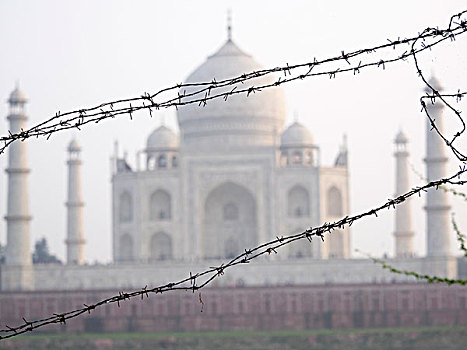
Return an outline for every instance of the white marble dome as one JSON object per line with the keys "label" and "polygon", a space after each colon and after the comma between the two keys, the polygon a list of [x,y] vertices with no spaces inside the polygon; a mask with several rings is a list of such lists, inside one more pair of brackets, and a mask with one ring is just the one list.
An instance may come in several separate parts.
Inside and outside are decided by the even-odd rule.
{"label": "white marble dome", "polygon": [[171,149],[179,147],[179,139],[176,133],[167,127],[163,125],[153,131],[149,136],[147,140],[147,144],[146,149],[147,151],[151,151],[165,149]]}
{"label": "white marble dome", "polygon": [[284,147],[307,146],[310,146],[314,144],[314,141],[311,133],[309,129],[303,125],[297,122],[295,122],[285,130],[281,136],[281,146]]}
{"label": "white marble dome", "polygon": [[[285,99],[283,91],[280,87],[273,87],[259,92],[253,93],[247,98],[245,94],[229,96],[226,102],[222,97],[213,100],[207,101],[207,105],[203,107],[196,103],[178,108],[178,120],[181,132],[181,142],[189,149],[202,149],[211,150],[219,147],[272,146],[282,130],[285,119]],[[219,81],[262,69],[260,65],[249,55],[240,50],[230,38],[216,53],[211,56],[186,79],[185,83],[193,83]],[[236,84],[236,90],[273,83],[277,80],[277,76],[270,75],[253,79],[243,84]],[[235,86],[230,86],[226,88],[211,91],[211,95],[232,90]],[[180,93],[191,93],[200,89],[199,88],[182,88]],[[201,93],[189,99],[203,98],[206,92]]]}

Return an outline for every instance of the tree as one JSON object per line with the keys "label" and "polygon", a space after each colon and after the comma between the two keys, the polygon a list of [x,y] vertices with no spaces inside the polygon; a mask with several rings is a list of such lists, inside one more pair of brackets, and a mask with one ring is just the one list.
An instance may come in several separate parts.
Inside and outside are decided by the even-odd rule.
{"label": "tree", "polygon": [[6,256],[6,246],[1,244],[0,245],[0,265],[5,264]]}
{"label": "tree", "polygon": [[34,251],[32,255],[32,259],[34,264],[38,264],[61,263],[61,261],[54,255],[49,253],[49,251],[47,241],[45,238],[43,238],[36,241]]}

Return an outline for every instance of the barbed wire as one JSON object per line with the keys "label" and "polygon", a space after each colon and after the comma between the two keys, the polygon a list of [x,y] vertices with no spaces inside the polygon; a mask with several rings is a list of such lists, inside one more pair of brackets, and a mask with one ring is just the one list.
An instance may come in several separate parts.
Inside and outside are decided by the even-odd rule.
{"label": "barbed wire", "polygon": [[[430,182],[420,187],[416,187],[404,194],[392,199],[388,199],[385,203],[377,207],[353,216],[347,216],[339,220],[316,227],[311,227],[299,233],[287,236],[281,236],[251,249],[247,249],[227,263],[216,266],[194,274],[190,272],[186,278],[152,288],[145,287],[135,291],[127,292],[122,291],[118,294],[90,305],[84,304],[82,308],[62,313],[56,313],[49,317],[39,320],[29,321],[23,318],[24,324],[13,327],[7,325],[6,328],[0,329],[0,340],[10,338],[52,324],[65,324],[67,320],[75,318],[86,313],[90,313],[97,308],[107,304],[116,303],[120,308],[120,303],[131,299],[149,297],[150,293],[155,294],[178,290],[195,292],[205,287],[218,277],[223,275],[226,270],[235,266],[248,263],[262,256],[277,253],[280,248],[293,242],[304,239],[311,242],[313,238],[318,238],[324,241],[324,235],[338,229],[342,229],[365,217],[374,216],[378,217],[378,212],[387,209],[393,209],[408,198],[426,191],[431,188],[437,189],[444,184],[459,185],[464,185],[467,180],[459,180],[460,176],[467,172],[465,168],[448,178]],[[197,284],[202,278],[206,278],[201,283]]]}
{"label": "barbed wire", "polygon": [[[452,16],[447,29],[428,28],[416,37],[395,41],[369,49],[364,49],[320,61],[298,65],[282,67],[247,73],[235,78],[218,82],[214,81],[207,83],[181,84],[161,90],[153,95],[145,94],[141,97],[105,103],[93,108],[69,112],[62,114],[58,113],[53,117],[25,131],[0,138],[4,145],[0,150],[0,154],[15,140],[24,140],[33,136],[45,136],[50,137],[53,133],[70,128],[76,128],[92,122],[97,122],[124,114],[129,114],[132,119],[132,113],[147,108],[152,115],[152,108],[156,109],[181,106],[196,103],[203,106],[210,100],[222,97],[227,100],[229,96],[242,93],[247,95],[263,89],[280,85],[284,83],[313,76],[326,75],[333,79],[337,74],[351,71],[355,74],[365,67],[376,66],[385,68],[385,64],[413,57],[420,77],[433,93],[421,98],[422,106],[433,127],[459,160],[465,161],[465,156],[454,147],[453,143],[465,130],[465,125],[458,111],[453,108],[446,99],[454,95],[442,95],[427,82],[418,64],[417,54],[428,49],[447,39],[455,40],[455,37],[467,31],[467,23],[464,19],[457,23],[454,18],[460,19],[467,11]],[[62,324],[85,313],[89,313],[104,305],[121,303],[131,299],[149,297],[149,295],[179,290],[196,292],[205,287],[231,267],[248,263],[260,257],[274,253],[284,246],[296,241],[305,239],[311,242],[314,237],[324,240],[324,235],[329,234],[334,230],[351,226],[355,222],[365,217],[376,216],[384,209],[393,209],[410,197],[432,189],[437,190],[446,185],[464,185],[467,181],[460,178],[467,170],[464,165],[453,175],[415,187],[409,191],[395,198],[389,199],[380,205],[357,215],[347,216],[331,223],[325,223],[317,227],[311,227],[299,233],[286,236],[278,236],[272,240],[245,251],[227,262],[194,274],[190,272],[186,278],[152,288],[146,287],[129,292],[122,291],[113,296],[90,305],[85,304],[80,308],[62,313],[56,313],[46,318],[30,321],[23,318],[23,323],[15,327],[6,326],[0,330],[0,340],[10,338],[52,324]],[[430,114],[425,102],[426,97],[433,102],[438,99],[459,117],[464,128],[458,132],[451,141],[444,138]],[[410,44],[412,49],[395,58],[370,62],[356,66],[352,66],[349,60],[365,53],[372,53],[385,48],[391,47],[395,48],[404,44]],[[285,79],[257,87],[251,86],[244,89],[234,89],[211,95],[211,91],[246,82],[255,78],[276,72],[284,72]],[[153,98],[165,92],[189,87],[203,87],[192,93],[178,93],[177,99],[169,99],[161,103],[156,103]],[[344,61],[352,67],[320,72],[311,72],[314,67],[327,63]],[[291,72],[300,68],[307,68],[307,73],[291,76]],[[113,105],[130,103],[130,107],[123,107],[115,109]],[[135,101],[142,102],[140,106],[131,106]],[[457,100],[467,94],[458,92]],[[204,93],[204,98],[196,98],[196,94]],[[436,39],[430,43],[425,42],[430,39]],[[421,41],[420,48],[414,47]]]}
{"label": "barbed wire", "polygon": [[[451,212],[451,223],[456,234],[456,238],[459,243],[460,250],[462,250],[464,257],[467,257],[466,236],[462,233],[461,233],[455,220],[455,212]],[[437,188],[444,191],[444,192],[452,194],[453,196],[460,197],[465,201],[467,201],[467,194],[450,187],[442,185]],[[422,180],[427,181],[425,177],[418,171],[412,163],[410,163],[411,168],[414,173]]]}
{"label": "barbed wire", "polygon": [[[193,83],[183,83],[164,88],[152,94],[146,92],[138,97],[117,100],[101,104],[95,107],[80,109],[63,113],[59,111],[53,117],[41,122],[30,128],[16,133],[9,131],[8,135],[0,137],[0,155],[13,142],[17,140],[25,140],[31,137],[45,136],[48,140],[52,134],[63,130],[76,129],[91,123],[98,123],[104,120],[127,114],[133,119],[133,113],[142,110],[148,110],[151,117],[153,109],[157,110],[172,107],[176,108],[192,104],[206,106],[209,101],[221,98],[227,100],[230,96],[242,94],[248,96],[267,88],[276,87],[286,83],[311,77],[326,76],[332,79],[338,74],[351,72],[355,75],[363,69],[371,67],[380,67],[384,69],[387,64],[407,59],[412,56],[416,62],[417,71],[421,76],[426,85],[432,89],[434,99],[448,97],[441,94],[432,88],[421,74],[416,57],[418,53],[428,50],[446,40],[455,41],[456,37],[467,31],[467,20],[461,18],[467,10],[452,16],[446,29],[432,28],[428,27],[416,36],[408,38],[393,40],[387,39],[388,42],[370,48],[366,48],[347,53],[342,50],[340,55],[324,59],[298,64],[259,70],[248,73],[232,78],[216,81]],[[386,59],[380,58],[364,63],[360,60],[358,64],[353,64],[349,61],[365,54],[372,54],[389,48],[395,49],[408,44],[410,49]],[[258,86],[250,85],[243,88],[238,88],[251,80],[270,75],[276,73],[283,73],[284,77]],[[165,100],[158,101],[155,99],[170,91],[178,94]],[[332,64],[340,64],[332,69],[315,72],[317,67]],[[465,126],[458,132],[450,144],[461,134],[465,131]],[[187,93],[186,88],[199,88]],[[462,98],[467,92],[457,92]],[[461,155],[454,147],[455,154]],[[434,129],[440,133],[436,127],[432,121]],[[463,161],[467,158],[462,155]]]}
{"label": "barbed wire", "polygon": [[[388,270],[392,273],[413,277],[419,280],[424,280],[430,283],[444,283],[450,285],[456,284],[464,286],[467,285],[467,280],[463,279],[459,279],[443,277],[435,275],[422,274],[412,270],[405,270],[397,268],[389,264],[384,260],[372,257],[370,254],[362,252],[357,249],[355,250],[365,255],[376,264],[379,264],[382,268]],[[451,215],[451,223],[456,234],[456,238],[459,243],[459,246],[463,253],[463,257],[467,257],[467,248],[465,245],[466,236],[461,233],[455,220],[455,215],[454,211]],[[452,194],[457,195],[455,192],[451,192]],[[441,186],[438,187],[441,189]]]}
{"label": "barbed wire", "polygon": [[[388,270],[392,273],[413,277],[419,280],[425,280],[429,283],[435,283],[433,282],[449,284],[447,285],[457,284],[465,286],[467,284],[467,280],[461,279],[457,279],[442,277],[441,276],[424,274],[411,270],[405,270],[399,269],[389,264],[387,261],[373,257],[371,254],[355,249],[355,251],[360,253],[366,256],[376,264],[381,265],[382,269]],[[455,219],[455,214],[453,211],[451,214],[451,222],[453,229],[456,234],[456,240],[458,241],[460,250],[462,251],[463,257],[467,257],[466,236],[461,232]],[[461,196],[465,199],[465,194],[451,189],[441,185],[437,187],[439,189],[448,192],[456,196]],[[419,177],[422,175],[418,173]]]}
{"label": "barbed wire", "polygon": [[[464,192],[459,191],[451,187],[441,186],[439,186],[439,189],[443,190],[444,192],[449,193],[455,196],[460,197],[465,201],[467,202],[467,194]],[[416,169],[413,163],[409,162],[412,171],[416,174],[418,178],[426,182],[428,179]]]}
{"label": "barbed wire", "polygon": [[[411,54],[413,58],[417,74],[432,93],[426,92],[426,96],[422,96],[420,99],[420,103],[424,112],[430,123],[431,127],[430,131],[435,130],[438,135],[451,150],[458,160],[465,162],[467,158],[464,154],[457,149],[453,144],[457,138],[461,136],[465,131],[466,126],[460,112],[447,102],[447,98],[455,97],[458,103],[467,93],[465,92],[460,92],[459,88],[456,94],[442,94],[436,89],[439,87],[432,86],[421,70],[420,66],[414,47],[420,39],[416,39],[412,44]],[[436,125],[435,118],[430,116],[428,104],[424,101],[428,100],[433,106],[437,101],[438,99],[453,112],[460,121],[462,125],[461,130],[456,132],[452,139],[449,141],[442,133],[438,125]],[[467,27],[467,23],[465,19],[458,23],[453,21],[456,16],[452,16],[450,22],[449,29],[454,22],[461,27]],[[421,35],[432,30],[432,28],[428,28],[423,31]],[[457,15],[458,19],[467,11],[463,11]],[[451,40],[455,40],[455,36],[450,36]],[[422,42],[422,48],[426,45]]]}

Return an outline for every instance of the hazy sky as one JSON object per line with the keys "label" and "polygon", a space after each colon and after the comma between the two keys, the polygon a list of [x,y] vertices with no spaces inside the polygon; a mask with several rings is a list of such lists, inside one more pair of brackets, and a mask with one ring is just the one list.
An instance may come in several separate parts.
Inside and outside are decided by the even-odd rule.
{"label": "hazy sky", "polygon": [[[388,39],[415,35],[428,26],[446,27],[451,15],[467,8],[465,1],[341,1],[186,1],[0,1],[0,135],[7,133],[7,99],[17,80],[28,98],[29,125],[35,124],[61,111],[82,108],[121,98],[137,96],[180,82],[225,42],[227,9],[231,8],[233,16],[233,38],[240,48],[252,55],[265,67],[305,62],[383,43]],[[350,162],[351,213],[357,213],[383,202],[394,195],[393,139],[399,128],[403,128],[410,138],[411,161],[419,171],[423,171],[425,119],[420,112],[419,98],[422,93],[422,85],[415,73],[413,61],[409,60],[378,69],[364,70],[359,76],[341,75],[331,81],[327,78],[311,79],[286,85],[288,123],[297,112],[299,120],[309,127],[321,149],[322,165],[333,163],[343,132],[348,134]],[[147,114],[140,114],[132,121],[125,117],[86,127],[75,133],[82,146],[85,211],[86,261],[108,262],[111,258],[111,206],[110,159],[114,140],[118,140],[133,162],[136,151],[144,148],[147,136],[165,118],[168,125],[176,127],[175,110],[167,110],[151,120]],[[66,146],[74,133],[63,132],[46,139],[28,140],[31,173],[30,177],[31,231],[32,242],[43,236],[47,238],[53,252],[64,260],[66,225]],[[421,57],[422,69],[435,72],[442,85],[454,92],[467,89],[467,33],[452,43],[446,43]],[[377,219],[368,219],[352,226],[352,246],[376,255],[393,252],[393,212],[389,211]],[[413,216],[417,253],[425,254],[424,197],[413,201]],[[6,173],[0,173],[0,216],[6,215]],[[457,200],[453,208],[458,214],[460,228],[467,231],[466,205]],[[0,241],[6,242],[6,224],[0,224]],[[7,156],[1,155],[0,168],[6,168]],[[415,174],[411,174],[412,185],[422,183]],[[450,167],[455,170],[458,164],[452,160]],[[453,251],[457,251],[453,234]]]}

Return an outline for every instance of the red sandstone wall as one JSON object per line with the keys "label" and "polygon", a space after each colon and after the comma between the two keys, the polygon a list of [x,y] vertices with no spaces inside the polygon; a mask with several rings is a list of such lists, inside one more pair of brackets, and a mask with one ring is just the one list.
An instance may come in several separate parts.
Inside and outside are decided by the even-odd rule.
{"label": "red sandstone wall", "polygon": [[[106,332],[129,331],[194,331],[303,329],[340,328],[467,325],[467,288],[454,286],[418,284],[407,284],[341,285],[237,288],[209,288],[201,292],[204,307],[199,301],[199,293],[180,292],[152,295],[148,298],[122,302],[119,309],[116,304],[104,306],[76,319],[68,321],[66,325],[47,327],[43,331],[56,332],[67,331],[76,332],[91,331]],[[23,316],[28,320],[46,317],[90,304],[118,293],[110,291],[70,291],[64,292],[0,292],[0,324],[17,325]]]}

